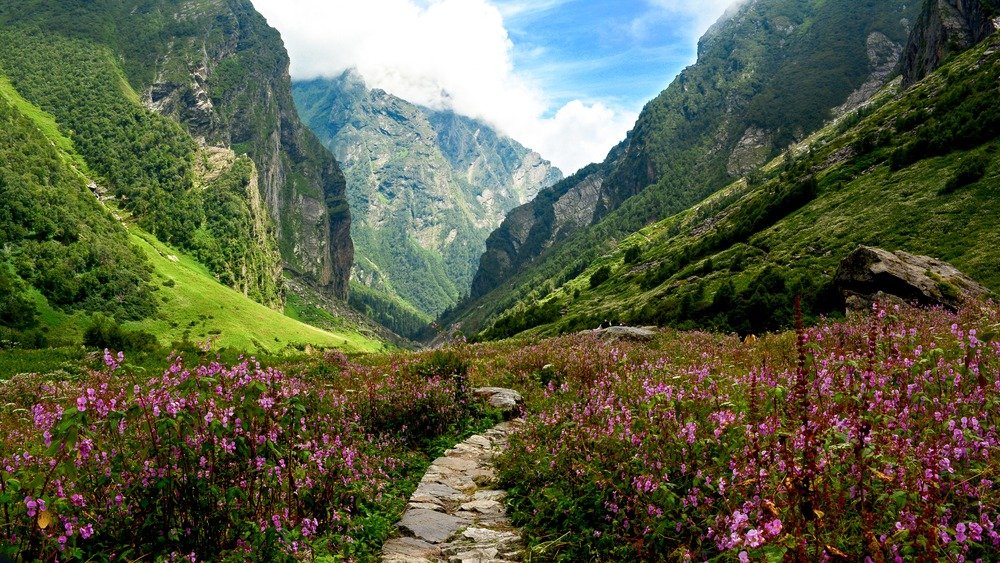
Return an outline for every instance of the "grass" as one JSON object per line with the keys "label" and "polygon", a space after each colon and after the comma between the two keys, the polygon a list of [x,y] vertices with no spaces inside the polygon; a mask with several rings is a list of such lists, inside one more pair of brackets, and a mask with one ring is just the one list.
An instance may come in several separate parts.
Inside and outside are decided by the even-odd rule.
{"label": "grass", "polygon": [[5,381],[16,375],[26,373],[50,373],[61,371],[72,374],[80,372],[81,366],[85,364],[86,351],[80,346],[70,347],[52,348],[39,350],[6,350],[0,351],[0,381]]}
{"label": "grass", "polygon": [[303,348],[307,345],[322,348],[336,348],[348,353],[376,352],[382,349],[382,344],[347,328],[329,331],[310,326],[257,303],[238,292],[218,283],[204,267],[192,258],[167,247],[148,234],[135,227],[130,227],[133,243],[144,251],[154,267],[154,282],[159,287],[157,295],[161,302],[159,315],[155,318],[128,324],[128,328],[138,328],[155,334],[164,345],[187,338],[193,341],[213,340],[215,348],[234,348],[250,352],[261,351],[271,353]]}

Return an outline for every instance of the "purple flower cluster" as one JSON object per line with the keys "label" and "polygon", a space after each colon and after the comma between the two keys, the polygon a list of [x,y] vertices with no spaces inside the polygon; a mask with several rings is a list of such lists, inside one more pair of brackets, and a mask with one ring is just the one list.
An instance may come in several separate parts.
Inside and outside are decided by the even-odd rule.
{"label": "purple flower cluster", "polygon": [[[801,560],[905,560],[922,557],[937,560],[996,560],[1000,553],[1000,536],[993,528],[1000,515],[1000,490],[994,485],[1000,441],[1000,339],[1000,308],[990,302],[958,313],[880,307],[870,315],[746,343],[736,338],[698,333],[673,333],[660,338],[653,347],[568,337],[539,344],[535,353],[567,376],[559,387],[551,385],[533,400],[537,412],[500,462],[502,476],[515,493],[518,518],[541,537],[574,537],[581,557],[652,558],[668,554],[679,559],[705,559],[721,555],[748,560],[789,556]],[[495,361],[529,386],[525,361],[504,351],[509,359]]]}
{"label": "purple flower cluster", "polygon": [[128,372],[121,354],[104,353],[105,368],[80,381],[43,382],[35,375],[11,382],[3,398],[28,404],[0,415],[0,427],[8,432],[0,444],[0,555],[16,556],[17,560],[87,558],[89,554],[148,553],[153,545],[166,560],[193,560],[266,553],[305,557],[315,545],[330,553],[351,549],[368,507],[380,504],[393,476],[408,460],[407,434],[382,432],[396,414],[419,409],[428,426],[446,426],[457,417],[454,390],[443,378],[407,378],[401,366],[390,366],[387,376],[373,375],[378,369],[337,361],[335,377],[323,379],[294,377],[247,359],[229,367],[216,360],[187,368],[181,357],[174,357],[161,375],[151,379]]}

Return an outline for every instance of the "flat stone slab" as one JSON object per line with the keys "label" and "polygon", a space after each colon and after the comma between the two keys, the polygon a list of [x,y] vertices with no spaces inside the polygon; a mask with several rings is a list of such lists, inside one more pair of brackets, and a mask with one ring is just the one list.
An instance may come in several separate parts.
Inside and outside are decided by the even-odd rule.
{"label": "flat stone slab", "polygon": [[480,464],[475,460],[453,457],[444,457],[436,459],[433,463],[435,466],[448,468],[457,471],[469,471],[477,468]]}
{"label": "flat stone slab", "polygon": [[440,548],[432,544],[416,538],[395,538],[385,543],[383,547],[383,561],[398,563],[408,562],[413,563],[420,561],[439,561],[442,555]]}
{"label": "flat stone slab", "polygon": [[474,493],[473,498],[476,500],[490,500],[499,501],[506,497],[506,493],[504,491],[496,490],[481,490]]}
{"label": "flat stone slab", "polygon": [[[418,486],[414,494],[425,496],[445,501],[463,501],[468,498],[468,495],[448,485],[437,482],[426,483],[422,482]],[[416,502],[434,502],[432,501],[410,499]]]}
{"label": "flat stone slab", "polygon": [[468,511],[472,511],[486,514],[489,513],[495,513],[503,510],[502,504],[494,500],[477,500],[468,503],[462,504],[459,510]]}
{"label": "flat stone slab", "polygon": [[470,521],[437,511],[425,509],[409,509],[404,515],[398,526],[403,533],[412,537],[434,544],[443,543],[462,528],[469,525]]}
{"label": "flat stone slab", "polygon": [[477,543],[492,542],[502,543],[520,539],[516,533],[491,530],[486,528],[474,527],[468,527],[462,534],[462,536]]}
{"label": "flat stone slab", "polygon": [[414,563],[473,562],[503,563],[507,561],[520,561],[523,557],[523,547],[519,533],[510,527],[502,501],[507,492],[491,489],[496,477],[492,464],[493,454],[506,446],[508,435],[518,429],[520,420],[501,424],[454,447],[431,464],[409,501],[406,511],[397,526],[402,537],[387,541],[383,547],[382,562]]}
{"label": "flat stone slab", "polygon": [[472,563],[482,563],[495,561],[500,551],[495,548],[480,548],[459,553],[449,558],[449,562]]}

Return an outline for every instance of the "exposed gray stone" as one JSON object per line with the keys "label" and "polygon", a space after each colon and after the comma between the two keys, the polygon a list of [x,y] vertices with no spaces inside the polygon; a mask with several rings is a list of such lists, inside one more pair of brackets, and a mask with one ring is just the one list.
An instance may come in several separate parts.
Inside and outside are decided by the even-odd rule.
{"label": "exposed gray stone", "polygon": [[654,327],[645,327],[610,326],[612,327],[602,328],[584,332],[596,335],[603,338],[643,341],[651,341],[656,337],[657,333]]}
{"label": "exposed gray stone", "polygon": [[[436,482],[430,483],[422,483],[417,487],[414,495],[424,495],[444,501],[463,501],[469,497],[460,491],[446,484]],[[417,502],[430,502],[424,500],[414,501]]]}
{"label": "exposed gray stone", "polygon": [[498,502],[494,500],[476,500],[461,505],[460,509],[464,511],[472,511],[487,514],[502,511],[502,505]]}
{"label": "exposed gray stone", "polygon": [[470,521],[448,514],[433,510],[421,509],[411,509],[406,512],[398,525],[402,533],[432,543],[441,543],[448,539],[463,527],[469,525]]}
{"label": "exposed gray stone", "polygon": [[481,490],[483,491],[478,491],[472,496],[476,500],[491,500],[500,501],[507,496],[504,491],[496,490]]}
{"label": "exposed gray stone", "polygon": [[462,534],[462,536],[477,543],[492,542],[506,542],[519,540],[519,536],[512,532],[499,531],[478,527],[468,527]]}
{"label": "exposed gray stone", "polygon": [[506,413],[513,414],[519,412],[520,407],[523,403],[523,397],[515,391],[509,389],[490,387],[473,389],[475,394],[486,398],[489,404],[495,408],[501,409]]}
{"label": "exposed gray stone", "polygon": [[991,292],[946,262],[925,256],[919,256],[900,251],[892,252],[877,248],[861,246],[842,261],[835,278],[835,282],[850,310],[870,309],[881,293],[908,302],[914,301],[924,305],[940,305],[953,310],[959,308],[965,300],[986,297]]}
{"label": "exposed gray stone", "polygon": [[523,552],[520,535],[510,527],[502,502],[506,492],[486,488],[496,477],[491,465],[493,452],[505,446],[508,435],[517,429],[520,421],[511,421],[499,425],[458,445],[441,458],[434,461],[411,497],[407,511],[398,525],[401,534],[415,537],[394,539],[384,544],[382,562],[426,562],[467,561],[497,563],[522,560]]}
{"label": "exposed gray stone", "polygon": [[426,502],[410,502],[407,506],[408,509],[422,509],[440,511],[444,511],[443,506],[434,503]]}
{"label": "exposed gray stone", "polygon": [[473,460],[455,457],[442,457],[444,458],[439,458],[432,463],[434,465],[451,469],[458,471],[468,471],[476,468],[480,465]]}
{"label": "exposed gray stone", "polygon": [[478,548],[472,550],[459,553],[449,558],[450,562],[472,563],[491,562],[496,561],[499,550],[495,548]]}
{"label": "exposed gray stone", "polygon": [[440,560],[443,555],[439,547],[425,541],[415,538],[404,537],[390,540],[383,546],[383,561],[396,563],[409,562],[414,563],[420,561],[435,561]]}

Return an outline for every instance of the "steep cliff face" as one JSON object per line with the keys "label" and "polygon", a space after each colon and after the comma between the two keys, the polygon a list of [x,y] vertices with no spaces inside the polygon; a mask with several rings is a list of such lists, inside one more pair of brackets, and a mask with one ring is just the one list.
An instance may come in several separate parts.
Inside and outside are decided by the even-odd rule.
{"label": "steep cliff face", "polygon": [[154,80],[144,91],[149,106],[184,123],[192,134],[205,142],[234,148],[238,152],[250,155],[260,172],[260,189],[276,227],[284,266],[296,274],[304,275],[338,297],[346,296],[353,253],[344,178],[333,158],[300,122],[292,100],[288,57],[280,37],[253,8],[248,0],[217,1],[204,3],[185,3],[176,9],[175,17],[195,30],[189,36],[171,37],[162,53],[156,58]]}
{"label": "steep cliff face", "polygon": [[904,83],[908,85],[915,83],[937,68],[950,56],[968,49],[972,47],[1000,28],[1000,0],[928,0],[918,21],[906,50],[903,65]]}
{"label": "steep cliff face", "polygon": [[[683,71],[667,89],[644,108],[633,130],[600,167],[601,182],[598,196],[585,199],[594,206],[586,211],[576,204],[575,217],[591,216],[590,224],[545,223],[545,217],[556,218],[555,204],[571,190],[568,186],[536,198],[531,212],[515,211],[516,218],[535,217],[537,222],[531,229],[545,231],[550,245],[525,245],[511,254],[515,232],[502,232],[492,236],[474,284],[473,297],[481,297],[530,265],[555,275],[560,268],[576,269],[595,256],[604,242],[635,231],[655,220],[677,213],[763,163],[834,115],[835,107],[855,107],[885,83],[897,62],[919,8],[903,0],[862,0],[851,2],[802,2],[783,0],[750,0],[722,18],[699,42],[698,62]],[[498,267],[485,257],[503,255],[507,268]],[[514,220],[500,228],[524,229],[523,221]],[[559,239],[573,239],[573,248],[564,249]],[[593,181],[592,176],[576,176],[578,182]],[[544,251],[547,267],[537,261]],[[508,246],[504,249],[493,247],[493,242]]]}
{"label": "steep cliff face", "polygon": [[499,225],[507,211],[530,200],[541,189],[560,179],[561,174],[540,156],[478,121],[448,112],[439,112],[420,107],[379,90],[368,89],[357,72],[349,71],[337,78],[297,82],[294,89],[299,111],[344,167],[354,220],[352,232],[358,250],[354,270],[354,279],[370,287],[402,298],[427,314],[436,315],[467,293],[488,233]]}
{"label": "steep cliff face", "polygon": [[249,0],[125,1],[103,0],[81,1],[32,0],[29,6],[0,6],[0,22],[33,34],[52,34],[84,41],[112,51],[130,84],[148,107],[179,122],[201,145],[228,148],[250,157],[255,165],[260,193],[274,223],[284,268],[311,280],[333,295],[346,297],[353,254],[344,179],[334,159],[299,121],[292,99],[288,57],[280,37],[254,9]]}

